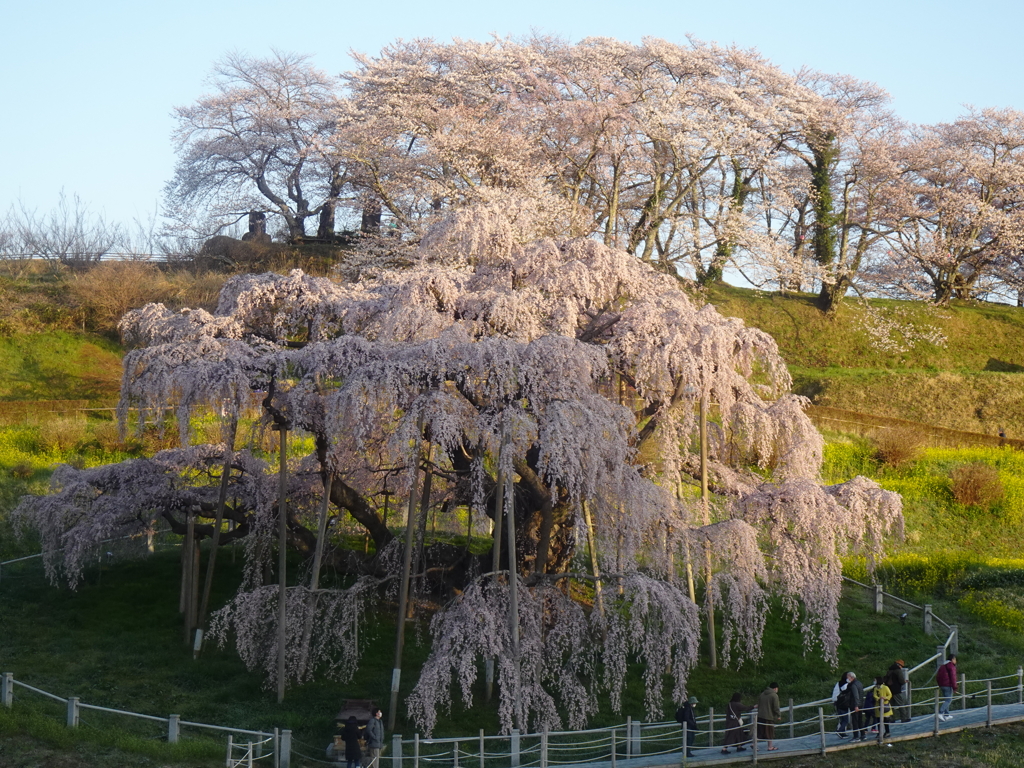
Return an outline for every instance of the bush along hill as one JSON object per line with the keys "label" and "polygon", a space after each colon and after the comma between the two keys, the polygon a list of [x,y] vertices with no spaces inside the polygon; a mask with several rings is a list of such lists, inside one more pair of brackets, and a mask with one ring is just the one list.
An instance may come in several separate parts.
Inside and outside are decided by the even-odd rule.
{"label": "bush along hill", "polygon": [[1007,305],[955,301],[945,308],[921,302],[849,299],[830,317],[817,310],[812,295],[769,293],[720,285],[709,290],[708,300],[724,314],[737,317],[773,336],[793,375],[795,391],[810,398],[815,404],[916,421],[945,428],[995,435],[1002,429],[1013,438],[1024,434],[1024,309]]}

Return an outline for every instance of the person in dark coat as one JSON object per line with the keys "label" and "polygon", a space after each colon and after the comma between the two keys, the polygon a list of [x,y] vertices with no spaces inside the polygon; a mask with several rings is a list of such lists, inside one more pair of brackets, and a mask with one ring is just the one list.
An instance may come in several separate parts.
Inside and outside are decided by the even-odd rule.
{"label": "person in dark coat", "polygon": [[908,689],[906,678],[905,666],[902,659],[897,659],[889,668],[884,680],[892,693],[892,706],[894,710],[894,717],[905,723],[911,721],[911,714],[907,702],[906,696]]}
{"label": "person in dark coat", "polygon": [[691,696],[677,709],[676,716],[676,720],[680,723],[681,727],[685,724],[687,732],[687,739],[686,750],[687,757],[695,757],[692,748],[696,737],[697,727],[697,722],[694,708],[699,701],[695,696]]}
{"label": "person in dark coat", "polygon": [[748,710],[742,703],[742,696],[740,692],[735,692],[726,708],[726,725],[725,740],[722,752],[729,753],[729,747],[734,745],[737,752],[745,750],[746,733],[742,718],[744,712]]}
{"label": "person in dark coat", "polygon": [[360,764],[362,755],[360,744],[360,740],[362,737],[362,730],[358,725],[355,716],[350,716],[347,721],[342,733],[342,738],[345,744],[345,756],[347,768],[360,768]]}
{"label": "person in dark coat", "polygon": [[864,705],[864,692],[863,683],[857,679],[856,674],[852,671],[847,674],[849,680],[848,687],[850,694],[850,705],[853,735],[852,741],[857,742],[865,740],[864,715],[863,709]]}

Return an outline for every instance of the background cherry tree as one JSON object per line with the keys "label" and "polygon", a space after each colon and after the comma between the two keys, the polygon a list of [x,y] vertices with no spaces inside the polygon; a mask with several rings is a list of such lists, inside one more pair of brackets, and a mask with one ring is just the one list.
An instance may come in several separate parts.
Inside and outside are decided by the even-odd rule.
{"label": "background cherry tree", "polygon": [[[499,203],[471,205],[439,221],[410,253],[406,270],[383,269],[349,285],[299,272],[240,276],[227,281],[215,313],[148,306],[126,315],[121,327],[134,348],[125,357],[121,409],[146,415],[175,410],[184,440],[196,408],[224,413],[226,444],[169,451],[133,464],[57,473],[53,495],[25,501],[18,514],[43,534],[51,576],[76,583],[84,566],[73,545],[164,524],[182,532],[190,516],[198,536],[213,535],[218,508],[246,544],[245,578],[236,597],[213,615],[211,632],[277,683],[276,591],[268,588],[279,510],[273,469],[247,449],[236,450],[234,427],[258,390],[268,417],[312,438],[313,451],[290,461],[285,490],[288,542],[314,561],[288,593],[286,678],[296,683],[324,673],[344,678],[354,671],[361,648],[351,617],[391,601],[401,585],[403,546],[385,523],[379,501],[384,485],[409,500],[407,524],[417,527],[413,593],[442,603],[431,622],[433,649],[407,705],[427,733],[458,687],[464,702],[472,700],[480,660],[496,662],[502,728],[547,728],[584,726],[604,692],[618,710],[629,660],[644,663],[648,716],[662,712],[667,674],[674,699],[681,697],[709,614],[723,623],[722,662],[757,659],[770,595],[781,595],[806,641],[835,663],[842,554],[856,552],[877,558],[886,538],[901,531],[900,498],[861,478],[829,489],[818,484],[822,440],[804,415],[772,338],[693,300],[678,280],[593,239],[533,239],[546,220],[510,193]],[[460,507],[494,519],[500,502],[505,521],[493,527],[494,543],[511,515],[515,535],[482,556],[449,544],[424,542],[425,517],[432,506]],[[327,519],[345,513],[363,525],[376,547],[368,557],[328,545]],[[711,414],[708,500],[694,490],[700,471],[696,439],[701,401]],[[320,588],[320,571],[326,561],[357,578],[351,587]],[[683,575],[695,563],[706,585],[699,605]]]}

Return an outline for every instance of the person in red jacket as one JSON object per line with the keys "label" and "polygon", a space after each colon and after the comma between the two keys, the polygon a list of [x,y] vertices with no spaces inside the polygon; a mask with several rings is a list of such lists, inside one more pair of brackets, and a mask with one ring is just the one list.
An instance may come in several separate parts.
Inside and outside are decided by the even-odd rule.
{"label": "person in red jacket", "polygon": [[940,709],[939,718],[944,721],[953,719],[949,711],[953,695],[957,690],[958,686],[957,659],[956,655],[952,655],[948,661],[939,667],[936,676],[936,681],[940,689],[940,694],[943,700]]}

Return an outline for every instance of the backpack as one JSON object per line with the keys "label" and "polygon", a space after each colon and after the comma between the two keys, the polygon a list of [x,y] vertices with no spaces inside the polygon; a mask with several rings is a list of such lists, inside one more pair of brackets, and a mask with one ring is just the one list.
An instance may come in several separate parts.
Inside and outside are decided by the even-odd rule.
{"label": "backpack", "polygon": [[835,701],[836,707],[841,710],[847,711],[851,709],[853,701],[853,693],[848,683],[841,691]]}

